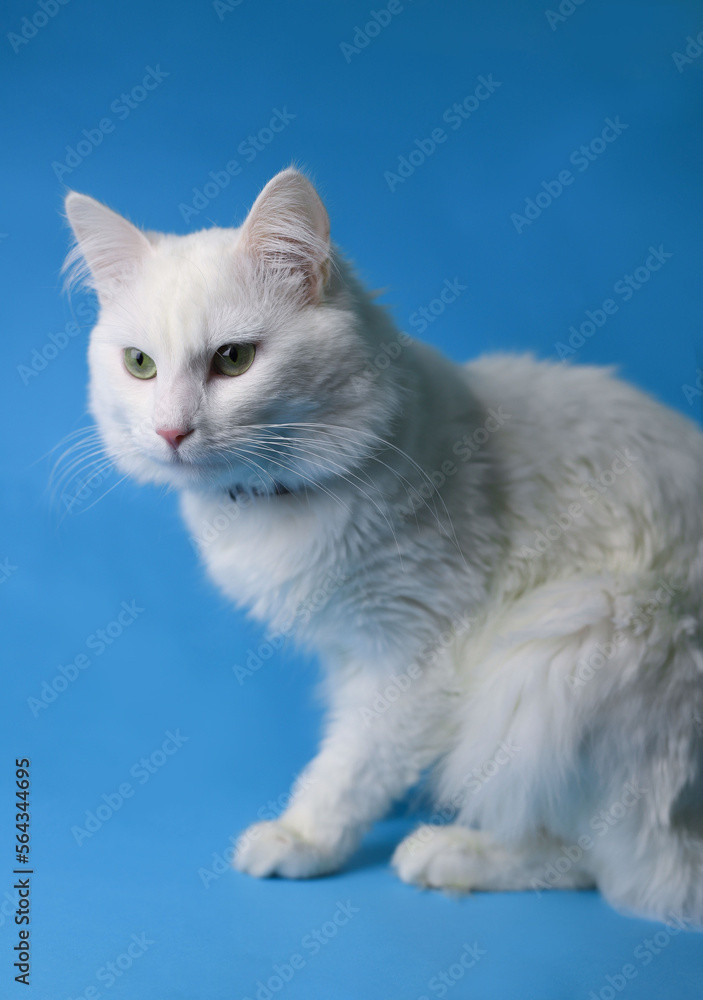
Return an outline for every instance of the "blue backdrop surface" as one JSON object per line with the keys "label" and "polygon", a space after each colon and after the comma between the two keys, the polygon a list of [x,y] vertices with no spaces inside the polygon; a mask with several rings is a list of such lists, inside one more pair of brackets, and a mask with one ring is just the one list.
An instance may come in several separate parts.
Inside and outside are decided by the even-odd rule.
{"label": "blue backdrop surface", "polygon": [[[386,299],[400,326],[461,360],[489,350],[517,350],[584,363],[616,363],[626,377],[699,420],[703,385],[701,238],[703,6],[697,3],[532,2],[337,2],[7,0],[0,14],[3,133],[0,271],[3,281],[0,600],[3,657],[0,740],[0,993],[44,1000],[192,1000],[463,997],[524,998],[700,997],[703,968],[701,938],[616,914],[594,893],[476,895],[462,900],[418,891],[395,880],[387,864],[394,844],[417,821],[402,811],[377,826],[342,874],[312,882],[256,881],[227,868],[232,838],[252,821],[282,809],[291,782],[315,750],[322,715],[314,694],[317,667],[289,649],[265,649],[262,633],[226,605],[207,582],[177,516],[175,497],[123,483],[109,470],[89,481],[78,467],[54,497],[47,486],[51,466],[70,433],[85,423],[86,341],[95,312],[90,298],[62,298],[59,272],[68,241],[60,215],[65,188],[88,192],[150,229],[180,232],[238,222],[268,177],[293,161],[311,170],[329,207],[334,237]],[[32,986],[15,984],[14,761],[31,759]],[[232,668],[258,658],[263,665],[242,682]],[[448,282],[459,292],[444,309],[435,301]]]}

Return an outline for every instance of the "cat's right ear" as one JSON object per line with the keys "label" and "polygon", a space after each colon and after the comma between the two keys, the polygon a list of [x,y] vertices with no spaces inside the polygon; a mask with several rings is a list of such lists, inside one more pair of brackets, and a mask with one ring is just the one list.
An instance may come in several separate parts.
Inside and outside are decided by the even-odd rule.
{"label": "cat's right ear", "polygon": [[144,233],[118,214],[89,196],[70,191],[65,199],[65,211],[76,240],[75,246],[70,251],[63,268],[68,274],[68,284],[83,284],[94,290],[101,301],[108,301],[133,277],[144,257],[152,251],[152,246]]}

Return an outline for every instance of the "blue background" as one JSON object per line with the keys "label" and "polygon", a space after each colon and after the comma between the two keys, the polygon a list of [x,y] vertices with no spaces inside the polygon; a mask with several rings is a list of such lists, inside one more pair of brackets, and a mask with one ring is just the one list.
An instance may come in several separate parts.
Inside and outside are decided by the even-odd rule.
{"label": "blue background", "polygon": [[[594,893],[478,895],[459,900],[402,885],[387,866],[394,844],[417,821],[402,812],[376,827],[344,873],[315,882],[258,881],[228,870],[204,884],[203,870],[222,869],[231,838],[278,801],[315,749],[322,715],[314,694],[316,667],[289,649],[279,650],[242,685],[231,668],[262,644],[262,634],[226,605],[207,582],[177,516],[175,496],[137,488],[109,473],[80,494],[80,471],[53,500],[46,483],[63,437],[85,423],[87,323],[77,336],[63,336],[82,300],[62,298],[59,271],[69,238],[60,216],[65,185],[91,194],[149,228],[183,232],[201,225],[237,223],[267,179],[292,160],[312,171],[331,213],[334,237],[388,302],[401,328],[456,277],[467,289],[423,334],[457,360],[492,349],[531,350],[546,358],[657,245],[673,255],[574,355],[574,362],[618,363],[626,377],[698,420],[701,396],[684,394],[703,365],[701,253],[702,102],[703,56],[677,68],[671,55],[703,28],[702,3],[650,4],[586,0],[551,28],[541,2],[410,2],[357,54],[341,49],[368,20],[371,2],[242,2],[218,13],[211,3],[69,0],[24,44],[9,39],[39,7],[10,0],[1,13],[3,131],[0,273],[3,279],[2,454],[2,679],[0,867],[0,991],[5,996],[76,1000],[91,985],[110,1000],[233,1000],[267,994],[257,987],[298,951],[307,961],[279,993],[288,1000],[436,997],[429,980],[458,961],[467,942],[486,951],[476,966],[446,991],[450,997],[566,998],[613,995],[608,980],[633,963],[628,998],[701,996],[702,939],[618,916]],[[33,984],[29,990],[12,982],[13,763],[16,755],[32,758]],[[511,218],[617,115],[629,127],[520,234]],[[501,86],[392,192],[384,175],[443,122],[443,113],[491,73]],[[231,159],[240,159],[241,172],[186,226],[180,209]],[[126,781],[135,793],[79,847],[71,830]],[[28,701],[83,651],[91,664],[35,717]],[[129,771],[178,728],[188,740],[142,785]],[[86,644],[132,599],[144,611],[98,656]],[[144,932],[153,944],[107,989],[97,972]],[[314,956],[301,942],[333,917],[339,900],[359,910]],[[106,116],[115,127],[68,172],[53,167]],[[141,82],[149,66],[169,74],[124,118],[110,107]],[[253,159],[237,150],[267,126],[275,108],[295,116]],[[647,965],[634,950],[659,930],[663,946]],[[26,373],[52,336],[60,345],[41,371]]]}

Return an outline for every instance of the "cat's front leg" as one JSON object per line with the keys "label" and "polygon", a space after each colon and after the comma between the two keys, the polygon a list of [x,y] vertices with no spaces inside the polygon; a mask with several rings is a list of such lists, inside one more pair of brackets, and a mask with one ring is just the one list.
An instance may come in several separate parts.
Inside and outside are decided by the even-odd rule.
{"label": "cat's front leg", "polygon": [[356,847],[366,829],[387,811],[390,805],[418,780],[423,770],[433,762],[441,751],[436,736],[444,728],[434,723],[439,709],[437,695],[432,695],[424,678],[407,678],[396,699],[378,712],[378,694],[392,682],[391,675],[361,670],[335,690],[327,730],[319,752],[296,783],[289,807],[278,819],[253,825],[239,839],[233,863],[236,868],[255,876],[279,875],[296,879],[326,874],[339,868]]}

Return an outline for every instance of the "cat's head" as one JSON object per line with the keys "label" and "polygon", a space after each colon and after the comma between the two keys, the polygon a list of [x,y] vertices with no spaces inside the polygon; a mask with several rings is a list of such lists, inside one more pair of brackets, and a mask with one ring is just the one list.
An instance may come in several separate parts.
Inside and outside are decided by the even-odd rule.
{"label": "cat's head", "polygon": [[368,363],[379,348],[373,344],[388,322],[361,289],[330,243],[328,214],[311,183],[297,170],[287,169],[267,183],[240,229],[212,228],[181,237],[143,231],[92,198],[71,191],[66,198],[66,212],[77,242],[66,263],[98,296],[101,312],[90,339],[90,407],[108,452],[121,470],[137,479],[196,489],[238,489],[271,494],[312,488],[355,466],[376,444],[376,434],[386,426],[398,400],[390,377],[380,378]]}

